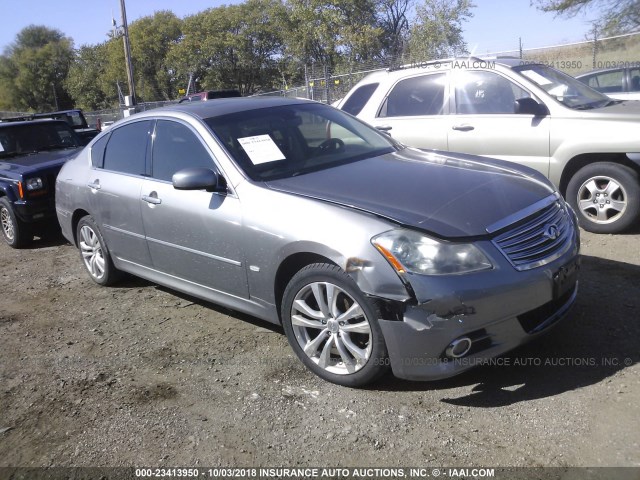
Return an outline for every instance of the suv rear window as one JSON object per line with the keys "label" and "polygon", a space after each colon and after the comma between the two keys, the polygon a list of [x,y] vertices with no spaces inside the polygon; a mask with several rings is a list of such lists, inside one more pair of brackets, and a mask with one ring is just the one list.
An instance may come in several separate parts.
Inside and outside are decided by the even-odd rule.
{"label": "suv rear window", "polygon": [[355,116],[359,114],[379,85],[378,83],[373,83],[364,85],[356,89],[341,108],[344,111]]}

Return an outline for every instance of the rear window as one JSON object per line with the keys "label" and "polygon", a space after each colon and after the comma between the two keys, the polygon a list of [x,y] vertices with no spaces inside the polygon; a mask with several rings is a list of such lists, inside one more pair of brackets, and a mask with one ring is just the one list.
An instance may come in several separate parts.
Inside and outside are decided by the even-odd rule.
{"label": "rear window", "polygon": [[145,160],[148,141],[152,121],[138,121],[140,122],[131,123],[118,128],[113,131],[107,144],[104,156],[104,169],[124,173],[139,175],[145,174]]}
{"label": "rear window", "polygon": [[359,114],[380,84],[376,83],[363,85],[356,89],[341,108],[344,111],[355,116]]}
{"label": "rear window", "polygon": [[109,138],[109,134],[106,134],[94,143],[91,148],[91,157],[92,165],[97,168],[102,168],[103,166],[104,154],[106,145]]}

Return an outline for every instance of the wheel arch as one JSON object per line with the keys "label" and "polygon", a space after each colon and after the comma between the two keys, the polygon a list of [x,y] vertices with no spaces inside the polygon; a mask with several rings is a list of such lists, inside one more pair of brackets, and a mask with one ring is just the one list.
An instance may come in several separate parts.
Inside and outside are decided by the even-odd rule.
{"label": "wheel arch", "polygon": [[632,161],[623,153],[587,153],[574,156],[563,169],[559,185],[560,192],[566,199],[567,188],[571,179],[579,170],[588,165],[600,162],[605,162],[616,163],[631,168],[640,175],[640,166],[636,163]]}
{"label": "wheel arch", "polygon": [[5,197],[12,203],[16,200],[16,196],[13,187],[12,189],[13,182],[8,181],[0,179],[0,198]]}
{"label": "wheel arch", "polygon": [[71,221],[72,233],[75,247],[78,245],[77,232],[77,227],[80,220],[84,217],[90,215],[86,210],[82,209],[76,209],[73,214]]}
{"label": "wheel arch", "polygon": [[310,252],[297,252],[286,257],[280,264],[276,272],[274,284],[274,297],[279,318],[281,322],[281,305],[286,287],[296,273],[306,266],[316,263],[326,263],[338,266],[336,262],[325,256],[318,253]]}

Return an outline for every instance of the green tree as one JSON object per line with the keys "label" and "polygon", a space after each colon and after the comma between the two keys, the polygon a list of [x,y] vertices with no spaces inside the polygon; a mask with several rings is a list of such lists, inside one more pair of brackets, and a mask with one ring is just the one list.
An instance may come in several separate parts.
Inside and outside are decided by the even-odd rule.
{"label": "green tree", "polygon": [[84,45],[77,51],[65,82],[66,89],[73,99],[76,106],[87,110],[95,110],[109,108],[118,103],[117,93],[103,90],[101,82],[107,65],[106,44],[102,43],[94,46]]}
{"label": "green tree", "polygon": [[71,99],[64,86],[64,82],[74,56],[72,40],[59,31],[43,26],[30,25],[19,32],[14,43],[7,47],[0,59],[0,100],[3,108],[40,111],[72,107]]}
{"label": "green tree", "polygon": [[408,43],[410,28],[410,14],[415,2],[412,0],[380,0],[377,8],[378,12],[379,23],[383,31],[382,39],[384,51],[384,55],[388,58],[394,59],[402,55]]}
{"label": "green tree", "polygon": [[281,73],[278,68],[283,58],[283,40],[279,20],[283,18],[282,5],[279,0],[249,0],[240,4],[209,9],[184,19],[182,40],[171,49],[168,62],[177,78],[181,79],[181,87],[186,87],[190,74],[195,79],[198,89],[238,88],[243,94],[250,94],[260,90],[271,89],[280,84]]}
{"label": "green tree", "polygon": [[179,42],[182,36],[182,21],[170,11],[157,11],[153,15],[141,18],[132,23],[129,29],[134,76],[136,81],[136,91],[139,101],[173,100],[177,94],[174,76],[167,66],[167,56],[171,47]]}
{"label": "green tree", "polygon": [[586,10],[591,7],[598,8],[602,13],[600,18],[596,23],[603,27],[603,31],[607,34],[614,34],[635,31],[640,27],[640,0],[535,0],[535,2],[540,9],[546,12],[553,12],[557,14],[571,17]]}
{"label": "green tree", "polygon": [[[138,101],[155,101],[176,99],[177,89],[175,74],[168,65],[168,57],[170,50],[182,39],[182,21],[169,11],[157,11],[153,15],[140,18],[129,25],[129,34],[135,86]],[[128,86],[124,53],[123,40],[119,34],[106,41],[99,52],[102,65],[102,74],[97,83],[103,95],[113,103],[117,104],[119,100],[118,86],[124,95],[128,94]]]}
{"label": "green tree", "polygon": [[453,1],[443,0],[425,0],[416,7],[416,21],[411,27],[409,44],[412,58],[418,60],[434,59],[467,53],[467,47],[463,37],[462,23],[474,14],[470,11],[474,6],[470,0],[457,0]]}
{"label": "green tree", "polygon": [[302,64],[310,64],[314,63],[329,67],[331,70],[345,59],[349,63],[368,60],[379,55],[381,48],[382,29],[378,26],[376,11],[377,5],[374,0],[288,0],[286,4],[290,25],[286,38],[287,51]]}

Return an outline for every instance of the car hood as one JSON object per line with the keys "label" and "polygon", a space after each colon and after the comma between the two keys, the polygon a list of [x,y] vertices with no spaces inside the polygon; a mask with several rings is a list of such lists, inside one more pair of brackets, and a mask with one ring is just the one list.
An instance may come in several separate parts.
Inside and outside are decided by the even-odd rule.
{"label": "car hood", "polygon": [[623,120],[630,120],[636,122],[640,120],[640,101],[636,100],[624,100],[626,101],[621,101],[608,106],[590,110],[583,110],[582,112],[586,113],[589,117],[594,117],[615,118]]}
{"label": "car hood", "polygon": [[83,149],[81,148],[45,151],[32,154],[18,156],[0,159],[0,172],[7,171],[14,173],[27,173],[37,169],[58,166],[77,155]]}
{"label": "car hood", "polygon": [[407,148],[402,151],[290,178],[268,181],[265,186],[274,190],[313,198],[368,212],[404,225],[420,229],[444,238],[487,236],[487,227],[529,206],[553,193],[554,189],[546,179],[533,170],[497,160],[489,160],[475,156],[432,151],[428,152]]}

